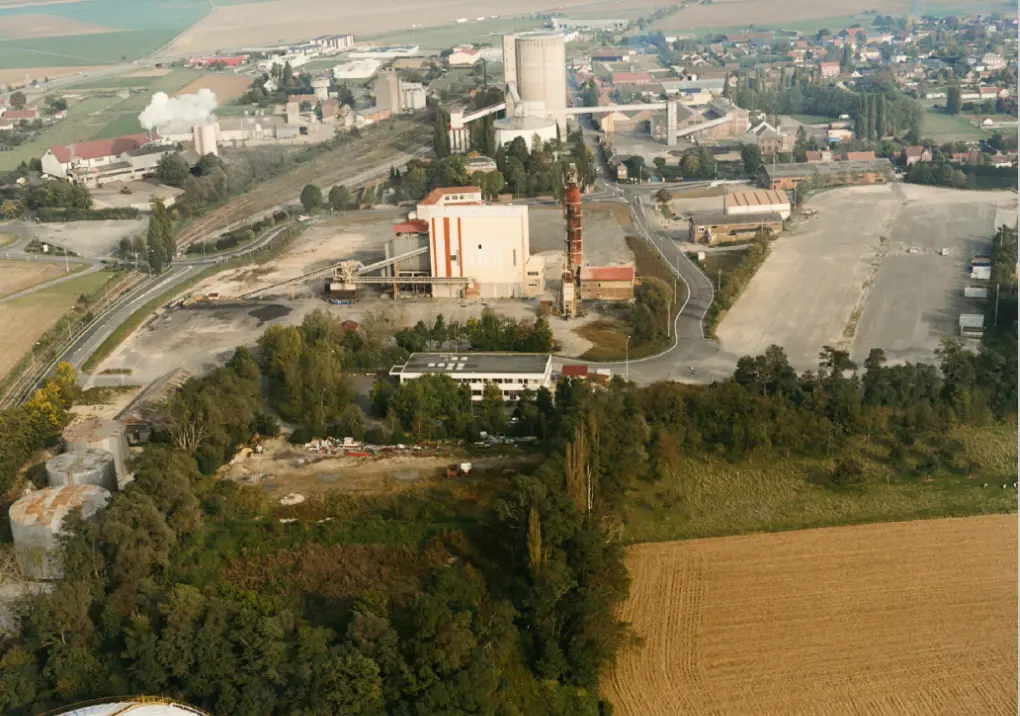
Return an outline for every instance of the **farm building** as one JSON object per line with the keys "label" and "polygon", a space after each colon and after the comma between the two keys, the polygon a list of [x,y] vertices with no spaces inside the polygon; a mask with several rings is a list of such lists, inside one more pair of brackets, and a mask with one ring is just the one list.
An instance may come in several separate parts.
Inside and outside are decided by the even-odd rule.
{"label": "farm building", "polygon": [[106,182],[131,181],[152,174],[162,155],[176,151],[173,146],[163,141],[156,135],[151,140],[148,135],[140,133],[113,138],[93,140],[65,146],[55,146],[48,148],[41,158],[42,170],[53,176],[70,178],[88,186],[100,186]]}
{"label": "farm building", "polygon": [[617,266],[597,267],[585,266],[580,269],[580,299],[587,300],[627,301],[634,299],[635,277],[635,269],[631,266]]}
{"label": "farm building", "polygon": [[534,391],[544,387],[549,388],[552,384],[552,356],[547,354],[521,354],[474,353],[463,355],[432,353],[413,353],[403,365],[396,365],[391,368],[390,375],[398,378],[401,383],[431,374],[447,375],[458,383],[467,384],[470,388],[472,401],[481,401],[486,383],[492,383],[501,388],[505,402],[515,401],[520,391],[527,389]]}
{"label": "farm building", "polygon": [[743,215],[769,213],[778,213],[784,219],[788,219],[791,213],[791,205],[786,193],[780,190],[739,191],[724,195],[724,215]]}
{"label": "farm building", "polygon": [[783,217],[777,212],[743,215],[732,215],[700,212],[692,215],[689,221],[691,240],[710,245],[750,239],[763,230],[776,234],[782,230]]}

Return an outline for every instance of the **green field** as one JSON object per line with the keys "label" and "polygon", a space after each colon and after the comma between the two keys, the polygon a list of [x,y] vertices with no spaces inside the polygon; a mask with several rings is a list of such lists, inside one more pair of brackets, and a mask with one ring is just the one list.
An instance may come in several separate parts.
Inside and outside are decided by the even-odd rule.
{"label": "green field", "polygon": [[19,236],[13,233],[0,231],[0,248],[2,248],[10,245],[17,241]]}
{"label": "green field", "polygon": [[137,113],[131,112],[119,115],[110,121],[91,137],[94,139],[102,139],[137,133],[144,131],[138,121]]}
{"label": "green field", "polygon": [[857,488],[837,489],[821,483],[832,472],[833,460],[763,453],[745,460],[681,457],[672,477],[653,483],[642,483],[627,498],[624,539],[631,543],[696,538],[765,531],[775,531],[859,523],[1010,512],[1017,511],[1017,492],[1000,486],[1016,481],[1017,427],[1005,425],[982,428],[957,428],[948,437],[963,444],[956,462],[966,467],[955,469],[944,468],[927,482],[909,470],[896,471],[887,461],[887,447],[861,442],[853,449],[865,468],[865,483]]}
{"label": "green field", "polygon": [[109,138],[143,131],[137,120],[138,114],[147,106],[153,93],[160,91],[171,93],[184,87],[205,73],[196,70],[178,69],[161,77],[145,77],[133,78],[121,77],[83,82],[68,88],[69,92],[119,88],[144,86],[147,90],[133,93],[127,99],[114,96],[89,97],[69,105],[68,117],[43,130],[34,140],[23,144],[12,151],[0,153],[0,171],[15,169],[20,162],[40,157],[49,146],[63,145],[100,138]]}
{"label": "green field", "polygon": [[991,132],[987,131],[975,126],[971,122],[977,115],[970,116],[964,115],[951,115],[933,107],[925,107],[922,135],[939,142],[982,139],[991,136]]}

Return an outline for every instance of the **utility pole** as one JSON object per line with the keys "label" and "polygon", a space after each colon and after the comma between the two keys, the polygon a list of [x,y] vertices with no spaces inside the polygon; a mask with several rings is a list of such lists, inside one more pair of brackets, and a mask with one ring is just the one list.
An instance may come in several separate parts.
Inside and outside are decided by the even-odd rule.
{"label": "utility pole", "polygon": [[996,300],[995,304],[994,313],[993,326],[997,326],[997,320],[999,305],[999,301],[1000,283],[996,283]]}
{"label": "utility pole", "polygon": [[717,280],[717,291],[721,290],[721,269],[722,268],[718,269]]}
{"label": "utility pole", "polygon": [[626,339],[625,348],[625,380],[629,383],[629,342],[631,337],[629,334]]}

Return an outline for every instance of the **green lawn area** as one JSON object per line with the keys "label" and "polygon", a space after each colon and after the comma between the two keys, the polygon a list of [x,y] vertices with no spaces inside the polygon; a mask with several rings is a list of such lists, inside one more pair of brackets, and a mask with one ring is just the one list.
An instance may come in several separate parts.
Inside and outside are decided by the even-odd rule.
{"label": "green lawn area", "polygon": [[141,77],[118,76],[87,80],[68,87],[69,91],[93,89],[110,89],[143,87],[151,93],[161,91],[169,93],[179,90],[204,74],[203,71],[179,68],[161,76]]}
{"label": "green lawn area", "polygon": [[963,445],[953,463],[962,467],[945,467],[927,482],[908,469],[895,469],[887,460],[888,449],[886,445],[858,443],[853,450],[865,469],[865,482],[859,488],[838,489],[821,484],[832,472],[833,460],[764,453],[741,461],[682,456],[671,476],[656,483],[642,483],[626,498],[624,540],[633,543],[719,536],[764,531],[778,531],[860,523],[1012,512],[1017,510],[1017,493],[1001,486],[1016,481],[1017,427],[1005,425],[980,428],[956,428],[948,436]]}
{"label": "green lawn area", "polygon": [[0,248],[8,246],[14,243],[18,239],[18,235],[8,232],[4,232],[0,231]]}
{"label": "green lawn area", "polygon": [[0,67],[11,69],[53,66],[102,65],[117,64],[124,56],[129,60],[140,58],[169,42],[177,35],[177,30],[149,30],[133,31],[129,30],[109,33],[0,41]]}
{"label": "green lawn area", "polygon": [[940,142],[963,140],[975,140],[990,137],[991,133],[973,125],[970,120],[977,119],[977,115],[950,115],[942,110],[926,106],[924,115],[922,135]]}
{"label": "green lawn area", "polygon": [[133,112],[118,115],[104,126],[91,137],[97,139],[116,137],[128,134],[138,133],[144,131],[138,121],[138,115]]}
{"label": "green lawn area", "polygon": [[0,171],[15,169],[21,162],[40,157],[49,146],[65,145],[90,139],[114,118],[119,115],[108,112],[124,100],[116,97],[88,98],[70,105],[67,118],[58,121],[41,131],[36,138],[19,146],[11,151],[0,153]]}

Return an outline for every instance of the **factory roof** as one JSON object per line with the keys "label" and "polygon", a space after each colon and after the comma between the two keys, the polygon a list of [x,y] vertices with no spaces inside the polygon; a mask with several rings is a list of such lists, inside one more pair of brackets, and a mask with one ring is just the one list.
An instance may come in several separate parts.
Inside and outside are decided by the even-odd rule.
{"label": "factory roof", "polygon": [[414,219],[399,223],[393,226],[392,231],[394,234],[409,233],[428,233],[428,223],[424,220]]}
{"label": "factory roof", "polygon": [[868,151],[848,151],[846,154],[847,160],[854,161],[863,161],[876,159],[875,152],[870,150]]}
{"label": "factory roof", "polygon": [[[428,205],[438,204],[443,197],[465,194],[481,194],[481,188],[474,186],[464,186],[462,187],[442,187],[433,189],[428,195],[419,202],[419,204]],[[475,203],[475,199],[469,199],[464,203]]]}
{"label": "factory roof", "polygon": [[631,266],[617,266],[597,267],[585,266],[580,269],[580,281],[626,281],[633,282],[635,278],[635,269]]}
{"label": "factory roof", "polygon": [[504,118],[495,120],[494,124],[497,129],[512,130],[527,130],[531,129],[536,130],[547,128],[555,123],[555,120],[547,118],[534,116],[517,116]]}
{"label": "factory roof", "polygon": [[435,373],[446,374],[544,374],[551,364],[551,356],[547,354],[495,353],[446,354],[442,353],[413,353],[403,366],[395,366],[393,372],[407,374]]}
{"label": "factory roof", "polygon": [[48,148],[60,163],[68,163],[72,156],[84,160],[115,156],[135,150],[149,141],[149,138],[144,132],[107,139],[98,139],[65,146],[52,146]]}
{"label": "factory roof", "polygon": [[94,503],[100,499],[105,502],[109,496],[108,491],[95,485],[87,484],[73,484],[39,490],[25,496],[16,501],[9,510],[9,516],[12,522],[16,522],[22,525],[41,524],[58,526],[72,510],[83,507],[88,501]]}
{"label": "factory roof", "polygon": [[752,191],[744,191],[734,192],[726,195],[725,200],[727,206],[738,206],[742,207],[753,206],[770,206],[778,204],[789,204],[789,200],[785,193],[781,191],[769,190],[756,190]]}
{"label": "factory roof", "polygon": [[888,173],[892,171],[892,164],[886,157],[872,160],[854,161],[830,161],[778,164],[774,166],[766,164],[763,169],[768,177],[792,177],[809,176],[815,173],[822,175],[843,172],[851,173],[878,172]]}
{"label": "factory roof", "polygon": [[695,225],[706,226],[745,225],[763,222],[774,223],[780,223],[784,220],[778,212],[765,212],[753,214],[726,214],[715,212],[697,212],[692,215],[691,220]]}

